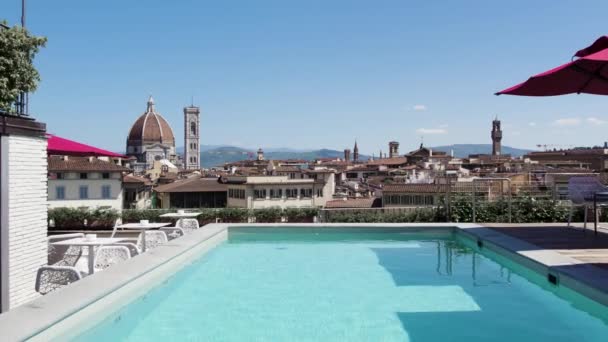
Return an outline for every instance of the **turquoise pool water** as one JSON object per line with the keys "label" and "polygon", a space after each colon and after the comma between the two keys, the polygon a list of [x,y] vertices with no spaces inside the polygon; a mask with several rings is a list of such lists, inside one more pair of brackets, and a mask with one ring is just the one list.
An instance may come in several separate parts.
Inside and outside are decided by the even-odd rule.
{"label": "turquoise pool water", "polygon": [[383,231],[331,229],[273,229],[231,228],[229,240],[178,273],[161,286],[123,308],[76,340],[85,341],[347,341],[608,341],[607,308],[562,288],[555,288],[533,273],[506,261],[504,266],[477,252],[458,236],[444,232],[415,234],[389,230]]}

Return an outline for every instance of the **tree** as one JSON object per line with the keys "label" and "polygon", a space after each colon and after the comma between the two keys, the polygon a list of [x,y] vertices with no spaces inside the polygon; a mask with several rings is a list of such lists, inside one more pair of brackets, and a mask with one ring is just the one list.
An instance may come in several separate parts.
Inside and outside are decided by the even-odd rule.
{"label": "tree", "polygon": [[35,91],[40,80],[40,76],[33,64],[34,57],[38,52],[40,48],[45,46],[47,38],[34,36],[28,33],[26,29],[19,26],[8,27],[4,21],[0,28],[0,110],[11,113],[15,112],[13,105],[21,92],[31,92]]}

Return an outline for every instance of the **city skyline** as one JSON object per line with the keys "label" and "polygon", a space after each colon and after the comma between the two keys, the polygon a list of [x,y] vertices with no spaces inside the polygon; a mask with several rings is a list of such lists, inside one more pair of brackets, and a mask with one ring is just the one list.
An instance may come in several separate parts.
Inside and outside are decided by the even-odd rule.
{"label": "city skyline", "polygon": [[[559,145],[601,145],[606,139],[604,131],[608,124],[605,101],[601,96],[577,95],[547,98],[495,97],[493,93],[555,65],[568,61],[573,53],[604,34],[601,14],[608,5],[600,2],[586,3],[595,9],[583,18],[572,17],[570,5],[541,1],[525,5],[544,12],[540,18],[535,10],[520,12],[521,2],[497,5],[472,0],[458,6],[435,3],[413,4],[386,2],[382,6],[351,2],[314,3],[289,5],[269,1],[238,6],[196,2],[130,4],[114,1],[95,4],[65,1],[51,2],[28,1],[28,28],[34,33],[50,39],[35,61],[43,78],[38,91],[31,96],[31,113],[46,124],[50,133],[122,152],[130,124],[145,111],[145,103],[150,93],[157,100],[157,109],[175,130],[177,141],[183,141],[182,108],[192,103],[201,107],[201,145],[230,145],[251,148],[337,149],[351,148],[356,137],[363,155],[385,151],[389,140],[399,141],[404,150],[418,145],[422,135],[427,146],[490,142],[490,121],[498,114],[504,132],[503,145],[521,148],[536,148],[536,144]],[[0,11],[11,25],[19,23],[19,2],[0,3]],[[163,22],[150,22],[148,18],[164,18]]]}

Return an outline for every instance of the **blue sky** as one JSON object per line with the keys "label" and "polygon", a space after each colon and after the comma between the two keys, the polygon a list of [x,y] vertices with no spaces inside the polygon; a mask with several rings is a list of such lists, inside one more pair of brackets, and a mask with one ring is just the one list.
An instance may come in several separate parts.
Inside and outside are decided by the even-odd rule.
{"label": "blue sky", "polygon": [[[231,144],[245,147],[350,148],[357,137],[362,154],[386,151],[389,140],[400,140],[402,153],[415,148],[423,134],[426,145],[457,143],[488,143],[492,118],[497,114],[503,123],[503,144],[516,147],[533,147],[537,144],[592,145],[608,140],[608,97],[585,95],[539,98],[496,96],[492,93],[525,80],[529,76],[570,60],[573,53],[607,32],[605,14],[608,10],[607,1],[491,1],[235,1],[140,1],[106,0],[102,1],[28,0],[28,27],[36,34],[48,36],[48,45],[35,59],[43,79],[38,91],[31,96],[31,111],[48,126],[48,132],[117,151],[123,150],[129,126],[145,109],[147,96],[153,94],[158,109],[174,128],[178,146],[182,146],[182,108],[192,100],[202,108],[201,144]],[[0,1],[0,18],[16,24],[20,16],[20,0]]]}

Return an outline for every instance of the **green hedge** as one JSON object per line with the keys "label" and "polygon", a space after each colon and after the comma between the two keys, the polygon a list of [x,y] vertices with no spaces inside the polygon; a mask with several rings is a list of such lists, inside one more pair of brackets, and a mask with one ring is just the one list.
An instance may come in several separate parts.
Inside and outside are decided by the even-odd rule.
{"label": "green hedge", "polygon": [[[560,222],[567,222],[569,211],[569,206],[562,205],[559,201],[545,198],[536,198],[532,196],[524,194],[511,198],[511,223],[537,223]],[[508,222],[509,205],[505,199],[491,202],[476,202],[475,211],[476,222]],[[472,222],[473,214],[473,207],[470,197],[462,196],[455,196],[451,203],[450,220],[454,222]],[[583,221],[582,210],[578,208],[574,211],[573,221]]]}
{"label": "green hedge", "polygon": [[283,210],[280,208],[265,208],[263,209],[257,209],[249,211],[250,217],[254,218],[256,223],[276,223],[281,222],[283,215]]}
{"label": "green hedge", "polygon": [[[49,225],[49,230],[101,230],[112,229],[117,218],[121,217],[124,223],[135,222],[142,220],[148,220],[152,222],[174,222],[173,218],[161,218],[160,215],[170,212],[175,212],[175,209],[166,210],[162,209],[148,209],[144,210],[132,209],[124,209],[121,214],[115,210],[97,210],[78,208],[55,208],[48,211],[49,222],[53,221],[53,226]],[[320,212],[318,208],[291,208],[283,210],[278,208],[271,208],[251,210],[240,208],[220,208],[216,209],[204,208],[196,210],[201,213],[197,218],[201,226],[210,223],[214,223],[218,218],[221,222],[232,223],[246,223],[250,220],[260,223],[269,223],[282,222],[284,217],[287,222],[313,222],[313,218]]]}
{"label": "green hedge", "polygon": [[[175,211],[175,209],[168,210],[152,209],[145,210],[127,209],[120,213],[115,210],[94,210],[78,208],[55,208],[48,211],[49,220],[54,221],[54,226],[48,228],[58,230],[111,229],[116,219],[122,216],[123,222],[137,222],[141,220],[148,220],[152,222],[173,222],[171,218],[159,218],[162,214]],[[198,219],[201,226],[218,220],[229,223],[245,223],[251,220],[260,223],[288,222],[295,223],[311,223],[319,213],[319,208],[271,208],[251,210],[239,208],[200,208]],[[339,223],[365,223],[446,222],[446,205],[442,204],[437,208],[419,209],[414,211],[402,212],[375,210],[347,211],[325,211],[326,222]],[[570,208],[552,199],[539,199],[526,194],[513,197],[511,203],[511,222],[516,223],[549,222],[566,222]],[[504,199],[492,202],[477,202],[475,210],[476,222],[508,222],[508,204]],[[471,199],[467,196],[453,196],[450,205],[450,222],[472,222],[473,213]],[[577,209],[572,220],[579,223],[583,218],[583,210]],[[608,220],[608,210],[604,210],[600,217],[602,221]]]}
{"label": "green hedge", "polygon": [[440,217],[441,210],[433,208],[427,209],[418,209],[406,212],[395,212],[391,211],[383,212],[379,210],[344,211],[335,211],[327,212],[326,220],[331,223],[397,223],[420,222],[437,222],[446,221]]}
{"label": "green hedge", "polygon": [[114,225],[115,221],[120,215],[118,211],[111,209],[93,209],[95,210],[79,208],[53,208],[48,210],[48,216],[49,222],[53,221],[54,227],[48,227],[54,229],[111,229]]}
{"label": "green hedge", "polygon": [[287,208],[283,210],[283,214],[287,221],[293,223],[309,223],[313,222],[313,218],[319,214],[319,208],[313,207],[311,208]]}

